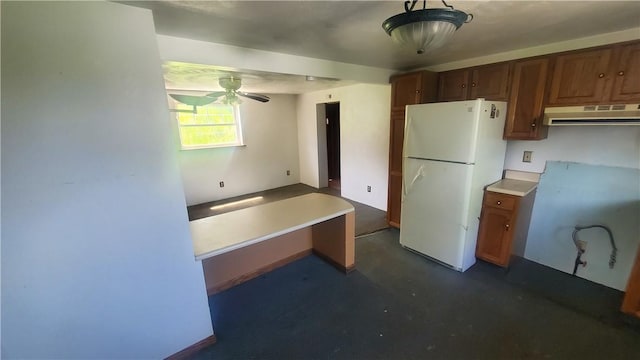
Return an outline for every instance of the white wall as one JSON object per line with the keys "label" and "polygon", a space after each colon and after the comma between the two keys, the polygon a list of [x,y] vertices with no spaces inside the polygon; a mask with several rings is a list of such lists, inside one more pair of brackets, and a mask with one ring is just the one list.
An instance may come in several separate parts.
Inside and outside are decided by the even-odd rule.
{"label": "white wall", "polygon": [[582,260],[587,262],[585,267],[580,266],[575,275],[600,284],[624,291],[640,241],[640,169],[636,169],[566,162],[548,162],[547,167],[539,182],[525,252],[526,258],[568,273],[572,273],[577,252],[571,236],[576,226],[604,225],[610,228],[617,248],[616,261],[613,268],[608,267],[612,250],[609,237],[606,231],[598,228],[582,230],[577,234],[577,238],[586,242],[586,251],[582,256]]}
{"label": "white wall", "polygon": [[2,201],[2,358],[163,358],[213,334],[202,270],[194,258],[166,99],[163,88],[160,60],[150,11],[108,2],[2,2]]}
{"label": "white wall", "polygon": [[[596,165],[604,165],[631,168],[640,168],[639,158],[640,150],[640,126],[558,126],[549,128],[548,138],[540,141],[508,141],[507,151],[503,168],[508,169],[543,173],[546,161],[568,161]],[[533,151],[532,163],[523,163],[522,159],[524,150]]]}
{"label": "white wall", "polygon": [[[300,156],[300,182],[316,187],[320,186],[320,172],[318,166],[318,139],[316,105],[321,103],[340,102],[341,180],[342,196],[367,205],[386,211],[387,199],[390,95],[390,85],[359,84],[335,89],[299,95],[297,106],[299,152]],[[369,194],[366,190],[367,184],[373,188]]]}
{"label": "white wall", "polygon": [[[296,112],[296,95],[269,95],[271,99],[268,104],[246,99],[240,104],[240,116],[242,122],[245,146],[241,147],[204,149],[179,151],[179,160],[186,200],[188,205],[192,205],[293,184],[299,183],[298,146]],[[177,122],[173,121],[174,136],[178,138]],[[219,188],[219,181],[224,181],[225,187]],[[286,175],[286,170],[290,170],[290,176]]]}
{"label": "white wall", "polygon": [[387,84],[390,76],[397,71],[392,70],[313,58],[240,47],[163,35],[157,35],[162,61],[175,61],[199,64],[207,64],[228,67],[234,69],[245,69],[288,74],[307,75],[369,83]]}
{"label": "white wall", "polygon": [[[563,127],[550,127],[547,139],[539,141],[509,141],[503,168],[508,169],[543,173],[536,196],[525,252],[526,258],[565,272],[572,273],[576,250],[571,237],[575,225],[605,224],[612,229],[619,252],[614,270],[608,267],[610,249],[607,233],[599,229],[580,231],[579,238],[588,242],[587,251],[583,257],[588,266],[578,268],[577,275],[598,283],[618,289],[624,290],[640,238],[640,229],[637,223],[637,217],[640,212],[637,201],[640,194],[640,181],[638,170],[640,166],[640,126],[567,126]],[[533,150],[533,160],[530,164],[521,162],[524,150]]]}

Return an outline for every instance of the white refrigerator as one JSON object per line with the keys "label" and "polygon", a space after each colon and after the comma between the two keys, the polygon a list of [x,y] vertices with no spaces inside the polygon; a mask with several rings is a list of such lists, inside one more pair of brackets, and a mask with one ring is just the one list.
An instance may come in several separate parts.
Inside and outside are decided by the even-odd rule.
{"label": "white refrigerator", "polygon": [[401,245],[426,256],[458,271],[465,271],[475,263],[475,250],[484,186],[501,179],[507,142],[502,139],[506,112],[506,102],[478,100],[412,105],[407,106],[406,111],[403,158],[403,180],[400,237]]}

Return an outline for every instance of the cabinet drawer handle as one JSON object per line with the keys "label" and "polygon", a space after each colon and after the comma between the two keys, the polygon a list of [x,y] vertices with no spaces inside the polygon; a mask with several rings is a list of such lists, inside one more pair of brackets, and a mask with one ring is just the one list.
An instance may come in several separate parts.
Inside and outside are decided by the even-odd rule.
{"label": "cabinet drawer handle", "polygon": [[476,83],[474,82],[472,82],[472,87],[476,87]]}
{"label": "cabinet drawer handle", "polygon": [[466,84],[462,84],[461,86],[462,88],[466,88]]}
{"label": "cabinet drawer handle", "polygon": [[618,74],[620,76],[624,76],[624,71],[619,71]]}
{"label": "cabinet drawer handle", "polygon": [[531,127],[534,128],[536,127],[536,123],[531,123]]}
{"label": "cabinet drawer handle", "polygon": [[510,225],[508,224],[505,225],[505,230],[508,231],[510,227]]}
{"label": "cabinet drawer handle", "polygon": [[497,205],[501,205],[503,203],[501,201],[497,201]]}
{"label": "cabinet drawer handle", "polygon": [[606,75],[603,73],[602,73],[598,74],[599,79],[600,78],[602,78]]}
{"label": "cabinet drawer handle", "polygon": [[415,92],[416,94],[420,94],[420,90],[416,90]]}

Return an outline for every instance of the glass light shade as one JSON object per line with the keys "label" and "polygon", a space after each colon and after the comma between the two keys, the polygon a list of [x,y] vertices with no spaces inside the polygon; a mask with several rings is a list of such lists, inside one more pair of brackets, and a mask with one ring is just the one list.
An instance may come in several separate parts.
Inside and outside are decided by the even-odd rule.
{"label": "glass light shade", "polygon": [[424,53],[426,49],[431,50],[442,46],[450,39],[455,32],[457,28],[453,23],[444,21],[421,21],[400,26],[394,29],[390,35],[393,41],[399,44],[409,46],[415,49],[418,54]]}
{"label": "glass light shade", "polygon": [[384,21],[382,26],[386,33],[391,36],[394,41],[400,44],[412,46],[420,54],[428,50],[440,47],[449,40],[458,28],[474,17],[461,11],[450,9],[424,9],[414,11],[408,10],[404,13],[393,16]]}

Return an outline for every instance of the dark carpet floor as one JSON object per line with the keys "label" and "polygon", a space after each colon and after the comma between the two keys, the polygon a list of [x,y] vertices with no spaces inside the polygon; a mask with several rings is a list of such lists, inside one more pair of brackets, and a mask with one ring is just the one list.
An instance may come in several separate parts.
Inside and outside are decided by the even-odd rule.
{"label": "dark carpet floor", "polygon": [[[604,321],[586,309],[574,309],[569,301],[558,301],[535,283],[571,284],[585,280],[576,278],[553,280],[564,273],[548,272],[538,278],[520,274],[520,269],[531,270],[528,265],[514,266],[507,272],[485,263],[480,262],[464,273],[455,272],[404,249],[398,243],[398,230],[388,229],[357,239],[356,244],[356,270],[345,276],[315,256],[307,257],[209,298],[213,322],[218,343],[198,353],[195,359],[640,359],[640,332],[636,326],[620,321]],[[576,285],[559,299],[575,297],[572,302],[581,303],[590,292],[582,286]]]}

